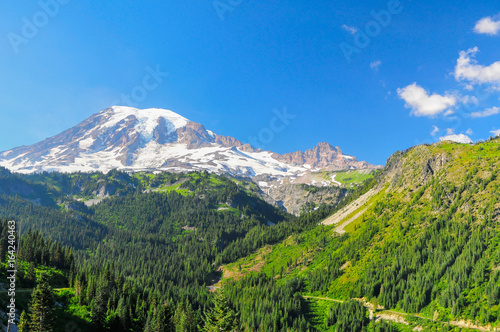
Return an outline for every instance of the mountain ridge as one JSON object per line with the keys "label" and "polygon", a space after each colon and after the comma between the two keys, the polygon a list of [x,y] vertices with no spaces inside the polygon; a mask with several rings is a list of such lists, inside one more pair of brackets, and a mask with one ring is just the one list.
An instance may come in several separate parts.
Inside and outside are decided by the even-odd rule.
{"label": "mountain ridge", "polygon": [[47,171],[75,172],[80,171],[108,171],[112,169],[127,171],[208,171],[219,174],[226,173],[232,175],[252,177],[259,175],[274,177],[296,177],[316,170],[329,169],[374,169],[378,166],[358,161],[356,157],[343,154],[341,149],[324,142],[311,149],[281,155],[270,151],[262,151],[229,136],[220,135],[208,130],[201,124],[192,121],[172,111],[155,108],[141,110],[129,107],[113,106],[93,115],[75,126],[35,144],[14,148],[0,153],[0,165],[18,173],[33,173]]}

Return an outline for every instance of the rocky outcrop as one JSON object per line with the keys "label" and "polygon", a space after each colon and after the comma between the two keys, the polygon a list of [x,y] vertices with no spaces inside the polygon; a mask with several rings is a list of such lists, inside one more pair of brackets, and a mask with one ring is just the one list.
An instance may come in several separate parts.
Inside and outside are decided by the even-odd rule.
{"label": "rocky outcrop", "polygon": [[346,189],[333,186],[325,187],[319,187],[302,184],[291,184],[289,183],[267,188],[262,188],[263,192],[272,199],[275,203],[283,208],[288,212],[296,215],[300,214],[302,208],[306,203],[310,202],[317,206],[324,204],[337,204],[344,196],[346,192]]}
{"label": "rocky outcrop", "polygon": [[240,148],[241,151],[246,152],[261,152],[262,150],[260,148],[258,149],[253,148],[250,144],[246,143],[248,144],[243,144]]}
{"label": "rocky outcrop", "polygon": [[376,168],[380,166],[372,165],[366,162],[358,162],[355,156],[344,155],[342,151],[339,147],[335,147],[328,143],[324,142],[320,142],[314,148],[304,151],[298,151],[281,155],[277,154],[273,154],[273,157],[281,161],[294,165],[307,165],[314,169],[326,169],[331,170],[340,169],[357,168],[361,169],[368,168]]}
{"label": "rocky outcrop", "polygon": [[398,151],[389,157],[383,172],[381,176],[386,178],[385,181],[389,183],[391,187],[405,188],[411,186],[420,187],[424,185],[443,169],[451,158],[447,153],[443,152],[436,153],[431,145],[425,144],[413,147],[404,151]]}
{"label": "rocky outcrop", "polygon": [[205,128],[204,126],[198,123],[192,122],[188,122],[184,127],[177,129],[177,134],[178,138],[177,142],[186,144],[188,149],[195,149],[210,146],[213,141],[213,138]]}
{"label": "rocky outcrop", "polygon": [[[228,136],[224,136],[216,134],[215,133],[214,143],[219,144],[226,147],[241,147],[244,145],[240,141],[232,137]],[[248,144],[245,145],[249,146]]]}

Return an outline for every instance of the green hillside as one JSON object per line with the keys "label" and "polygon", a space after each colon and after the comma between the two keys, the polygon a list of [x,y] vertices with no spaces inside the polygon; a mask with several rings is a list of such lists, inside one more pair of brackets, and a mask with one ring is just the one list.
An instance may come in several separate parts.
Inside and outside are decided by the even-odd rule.
{"label": "green hillside", "polygon": [[[327,322],[332,309],[328,303],[337,300],[361,299],[368,307],[376,305],[381,317],[388,317],[393,321],[404,321],[410,325],[396,323],[401,330],[421,329],[430,331],[448,329],[446,322],[456,330],[467,325],[489,331],[500,325],[500,228],[498,224],[500,216],[500,179],[497,175],[500,170],[500,145],[498,139],[474,145],[466,145],[447,142],[416,147],[392,156],[373,189],[381,191],[366,205],[367,209],[345,228],[346,233],[339,235],[334,229],[339,225],[323,226],[289,237],[285,242],[264,248],[254,254],[222,267],[225,276],[221,284],[240,283],[254,275],[263,274],[281,284],[294,280],[299,284],[298,293],[309,299],[311,320],[317,329],[333,331],[340,326]],[[364,211],[361,205],[357,211]]]}

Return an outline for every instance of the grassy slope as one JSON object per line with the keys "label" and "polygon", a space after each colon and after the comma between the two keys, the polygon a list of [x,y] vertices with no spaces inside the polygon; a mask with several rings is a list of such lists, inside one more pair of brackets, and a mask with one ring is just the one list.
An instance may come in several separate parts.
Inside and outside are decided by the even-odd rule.
{"label": "grassy slope", "polygon": [[367,180],[373,178],[374,174],[373,170],[366,169],[364,170],[358,170],[324,171],[316,172],[311,175],[312,179],[318,181],[331,181],[333,176],[335,176],[335,181],[340,183],[345,186],[348,186],[360,184]]}
{"label": "grassy slope", "polygon": [[336,175],[335,180],[345,185],[350,184],[358,184],[363,182],[373,177],[373,173],[369,171],[365,170],[353,170],[355,171],[337,172]]}

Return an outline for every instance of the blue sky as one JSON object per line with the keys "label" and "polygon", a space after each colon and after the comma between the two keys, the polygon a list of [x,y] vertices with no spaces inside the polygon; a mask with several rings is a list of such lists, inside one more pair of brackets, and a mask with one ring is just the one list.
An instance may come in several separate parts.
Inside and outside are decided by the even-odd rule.
{"label": "blue sky", "polygon": [[[363,160],[382,165],[393,152],[421,143],[438,141],[445,136],[461,141],[485,139],[500,128],[500,6],[493,1],[346,1],[288,1],[284,3],[259,2],[246,0],[134,1],[19,0],[0,2],[0,41],[0,151],[37,142],[77,124],[93,114],[115,103],[145,108],[154,107],[170,109],[220,134],[258,143],[261,147],[282,153],[311,148],[321,141],[326,141]],[[273,117],[284,112],[289,115],[285,126],[273,131]],[[127,102],[123,95],[134,95]]]}

